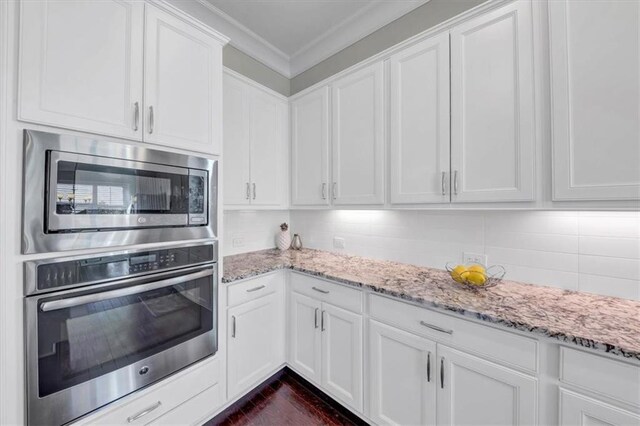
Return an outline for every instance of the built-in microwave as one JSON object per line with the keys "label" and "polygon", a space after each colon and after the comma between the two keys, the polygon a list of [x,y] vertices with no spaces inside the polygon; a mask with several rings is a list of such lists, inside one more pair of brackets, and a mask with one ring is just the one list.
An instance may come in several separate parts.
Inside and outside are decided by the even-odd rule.
{"label": "built-in microwave", "polygon": [[130,244],[195,239],[216,238],[217,160],[150,149],[109,140],[55,134],[31,130],[24,130],[23,254]]}

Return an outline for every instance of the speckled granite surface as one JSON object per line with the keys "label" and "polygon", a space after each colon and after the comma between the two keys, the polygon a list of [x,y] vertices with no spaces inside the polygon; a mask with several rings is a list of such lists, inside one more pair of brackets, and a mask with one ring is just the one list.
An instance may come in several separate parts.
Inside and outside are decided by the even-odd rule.
{"label": "speckled granite surface", "polygon": [[287,268],[359,287],[365,287],[377,292],[488,322],[557,339],[561,341],[606,352],[628,358],[640,359],[640,302],[507,281],[503,281],[495,287],[479,291],[471,291],[452,281],[446,271],[395,262],[376,260],[309,249],[283,252],[273,249],[224,257],[223,282],[228,283],[279,269]]}

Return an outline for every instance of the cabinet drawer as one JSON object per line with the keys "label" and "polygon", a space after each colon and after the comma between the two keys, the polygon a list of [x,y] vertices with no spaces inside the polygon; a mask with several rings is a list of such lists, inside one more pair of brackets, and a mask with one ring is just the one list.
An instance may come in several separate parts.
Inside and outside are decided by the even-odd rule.
{"label": "cabinet drawer", "polygon": [[640,366],[636,366],[582,351],[569,348],[561,347],[560,354],[560,380],[564,383],[588,390],[640,408]]}
{"label": "cabinet drawer", "polygon": [[324,280],[296,273],[291,273],[291,287],[293,291],[300,293],[321,301],[327,302],[336,306],[358,313],[362,313],[362,291],[357,289],[350,288],[343,285],[331,283]]}
{"label": "cabinet drawer", "polygon": [[91,416],[80,422],[81,424],[102,425],[127,424],[136,425],[143,425],[153,421],[167,413],[194,396],[209,388],[219,380],[219,359],[203,361],[201,365],[191,367],[187,373],[166,379],[149,389],[143,390],[140,395],[131,395],[126,397],[129,401],[118,407],[104,414],[95,417]]}
{"label": "cabinet drawer", "polygon": [[218,383],[213,386],[208,388],[199,394],[180,405],[159,418],[154,420],[149,424],[158,425],[198,425],[212,416],[223,403],[221,388]]}
{"label": "cabinet drawer", "polygon": [[535,374],[538,369],[538,346],[536,340],[492,328],[464,320],[460,320],[423,308],[372,294],[370,298],[370,316],[374,318],[423,336],[465,349],[477,355],[487,357],[513,367]]}
{"label": "cabinet drawer", "polygon": [[277,273],[250,279],[234,284],[230,284],[227,289],[227,299],[229,307],[238,305],[278,291],[280,284],[283,280],[281,273],[277,272]]}

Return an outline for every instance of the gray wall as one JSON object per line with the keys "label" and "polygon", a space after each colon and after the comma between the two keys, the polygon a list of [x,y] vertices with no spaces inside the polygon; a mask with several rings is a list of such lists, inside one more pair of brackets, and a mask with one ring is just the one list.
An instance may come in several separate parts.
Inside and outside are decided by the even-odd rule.
{"label": "gray wall", "polygon": [[227,67],[267,87],[285,96],[290,96],[290,80],[272,69],[232,46],[229,44],[223,48],[223,64]]}
{"label": "gray wall", "polygon": [[353,65],[419,33],[437,25],[453,17],[486,1],[487,0],[430,0],[429,2],[417,8],[346,48],[293,78],[291,82],[291,95],[303,90]]}

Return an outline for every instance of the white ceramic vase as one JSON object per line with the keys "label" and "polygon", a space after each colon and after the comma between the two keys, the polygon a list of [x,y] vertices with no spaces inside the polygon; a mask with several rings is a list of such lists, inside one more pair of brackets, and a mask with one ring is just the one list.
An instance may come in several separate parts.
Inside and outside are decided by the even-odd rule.
{"label": "white ceramic vase", "polygon": [[287,231],[281,231],[277,234],[276,239],[276,245],[279,250],[284,251],[288,250],[291,244],[291,235],[289,230],[285,230]]}

